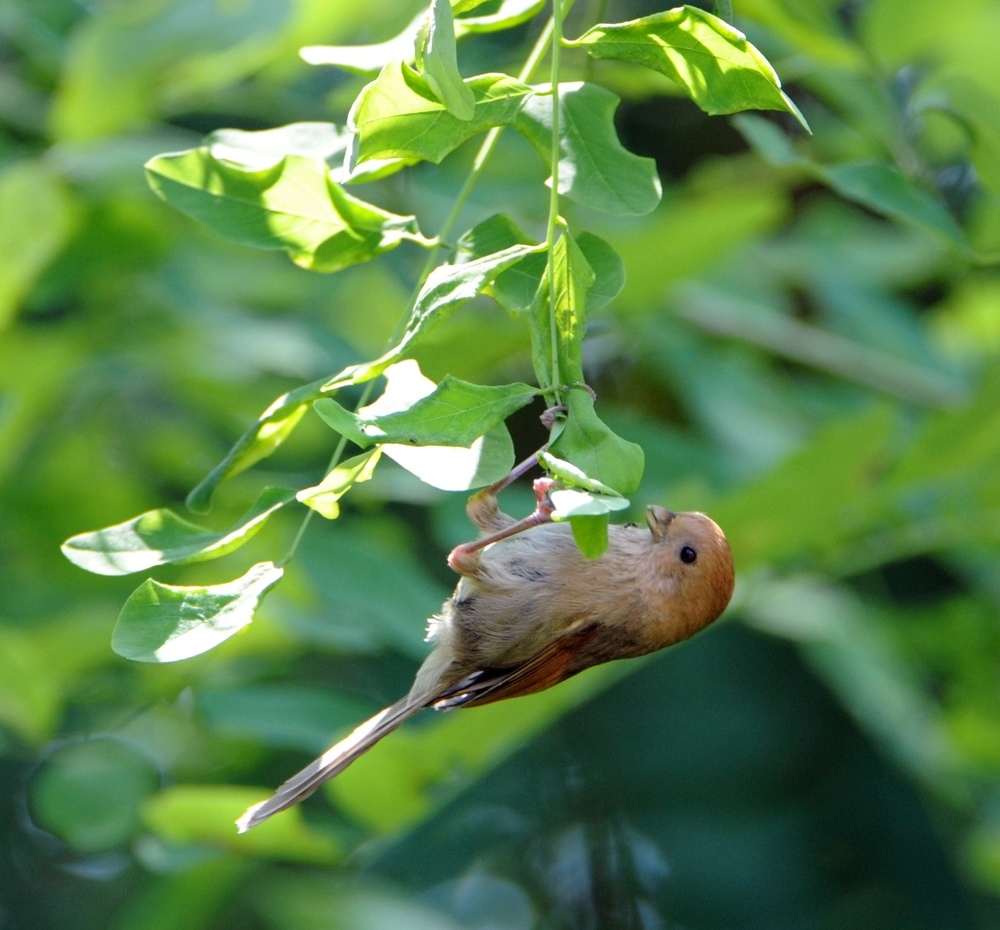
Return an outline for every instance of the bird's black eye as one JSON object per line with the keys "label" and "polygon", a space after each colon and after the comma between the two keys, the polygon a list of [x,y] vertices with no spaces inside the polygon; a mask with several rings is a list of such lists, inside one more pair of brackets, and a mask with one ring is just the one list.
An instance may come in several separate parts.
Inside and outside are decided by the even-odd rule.
{"label": "bird's black eye", "polygon": [[697,559],[697,551],[690,546],[685,546],[680,549],[679,556],[682,562],[686,564],[693,564]]}

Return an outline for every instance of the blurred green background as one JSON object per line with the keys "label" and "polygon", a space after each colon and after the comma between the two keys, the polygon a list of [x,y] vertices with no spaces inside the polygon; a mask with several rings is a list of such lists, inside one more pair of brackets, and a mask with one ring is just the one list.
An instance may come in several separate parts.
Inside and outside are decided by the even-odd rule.
{"label": "blurred green background", "polygon": [[[460,496],[436,492],[388,465],[348,497],[340,521],[314,526],[252,627],[208,655],[173,665],[131,664],[109,648],[116,613],[138,580],[87,576],[59,555],[62,539],[182,499],[276,394],[378,354],[400,317],[423,258],[411,247],[331,277],[298,270],[281,256],[233,247],[159,202],[144,184],[142,162],[226,125],[255,130],[303,120],[342,120],[363,79],[302,63],[301,45],[382,41],[406,22],[418,4],[317,0],[2,0],[0,21],[0,928],[80,930],[466,928],[966,928],[1000,926],[1000,275],[1000,7],[988,0],[735,0],[736,22],[773,62],[816,133],[807,139],[787,119],[708,118],[655,75],[598,65],[592,75],[624,97],[617,124],[627,146],[658,160],[666,196],[656,213],[628,222],[570,209],[571,222],[611,240],[628,263],[626,292],[593,322],[584,351],[602,418],[647,451],[645,482],[635,501],[707,510],[726,528],[740,579],[727,617],[698,639],[647,661],[596,670],[543,695],[453,715],[423,714],[298,811],[238,838],[231,821],[355,722],[402,694],[424,652],[423,625],[453,584],[443,556],[470,533]],[[436,330],[419,359],[425,372],[490,383],[532,378],[525,328],[483,299]],[[302,487],[320,478],[333,435],[312,417],[278,455],[225,486],[207,523],[225,528],[268,483]],[[545,216],[544,171],[526,143],[509,132],[466,211],[470,223],[503,209],[530,228]],[[365,189],[433,233],[470,166],[469,145],[440,167],[419,166]],[[301,516],[284,510],[249,546],[222,562],[158,572],[169,583],[217,583],[284,552]],[[463,71],[516,70],[539,23],[462,45]],[[648,14],[652,3],[578,1],[569,27]],[[522,453],[541,441],[535,409],[511,422]],[[513,489],[507,509],[526,513],[530,494]]]}

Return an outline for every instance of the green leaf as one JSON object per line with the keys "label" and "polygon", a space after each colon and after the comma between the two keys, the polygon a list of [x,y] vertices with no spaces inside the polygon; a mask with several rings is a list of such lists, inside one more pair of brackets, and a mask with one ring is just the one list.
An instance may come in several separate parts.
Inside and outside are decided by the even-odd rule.
{"label": "green leaf", "polygon": [[439,163],[451,152],[468,139],[492,127],[510,124],[515,118],[526,96],[532,93],[529,87],[503,74],[484,74],[465,82],[475,97],[475,111],[472,119],[462,120],[448,112],[424,78],[401,61],[386,64],[376,80],[364,88],[356,100],[348,119],[348,126],[359,135],[355,163],[359,164],[372,159],[401,158]]}
{"label": "green leaf", "polygon": [[152,759],[121,739],[102,737],[64,745],[46,757],[32,776],[28,787],[32,817],[41,828],[55,835],[78,853],[100,853],[127,846],[140,828],[140,804],[158,789],[160,777]]}
{"label": "green leaf", "polygon": [[[400,465],[430,485],[444,490],[459,491],[494,483],[508,473],[513,464],[513,444],[502,421],[512,412],[530,401],[538,392],[527,385],[511,385],[504,388],[484,388],[446,376],[440,386],[423,376],[416,361],[407,359],[386,369],[387,387],[377,401],[353,414],[330,401],[317,401],[316,408],[325,421],[360,445],[381,441],[379,448]],[[368,433],[373,424],[386,426],[384,439],[375,439]],[[424,444],[417,446],[409,444],[413,438],[423,438]],[[463,431],[461,436],[450,428]]]}
{"label": "green leaf", "polygon": [[127,600],[120,614],[112,635],[112,648],[118,654],[133,661],[152,662],[172,662],[198,655],[213,648],[248,625],[263,597],[282,577],[283,569],[269,562],[255,564],[244,576],[228,583],[211,586],[184,587],[165,585],[149,578]]}
{"label": "green leaf", "polygon": [[[460,37],[467,33],[485,33],[509,29],[534,17],[545,5],[545,0],[502,0],[491,5],[492,12],[477,16],[458,16],[455,21],[456,34]],[[458,4],[454,4],[454,11],[458,14]]]}
{"label": "green leaf", "polygon": [[31,290],[39,276],[69,239],[77,227],[78,210],[67,186],[49,169],[39,162],[24,160],[6,167],[0,174],[0,216],[4,217],[0,229],[0,330],[5,329],[15,316],[23,299]]}
{"label": "green leaf", "polygon": [[[594,280],[594,273],[571,235],[566,231],[554,245],[552,263],[554,279],[549,289],[551,297],[537,301],[531,324],[532,357],[536,375],[543,386],[551,387],[557,379],[559,386],[584,383],[581,352],[587,314],[586,295]],[[558,364],[558,374],[553,369],[553,355]],[[553,335],[557,343],[553,347]]]}
{"label": "green leaf", "polygon": [[[193,512],[206,512],[209,508],[212,495],[219,484],[243,471],[274,452],[290,434],[314,401],[322,395],[324,386],[323,382],[313,382],[280,396],[259,417],[230,450],[222,461],[189,494],[186,503]],[[330,384],[351,383],[333,379]]]}
{"label": "green leaf", "polygon": [[213,159],[234,164],[253,171],[270,169],[279,165],[287,155],[299,155],[317,162],[324,161],[332,168],[338,169],[348,149],[352,136],[345,128],[329,122],[299,122],[267,130],[250,131],[228,128],[216,130],[205,137],[204,145]]}
{"label": "green leaf", "polygon": [[[615,215],[642,215],[654,209],[660,201],[662,192],[654,159],[634,155],[621,145],[614,123],[614,113],[620,101],[615,94],[598,85],[586,83],[564,83],[559,86],[560,115],[559,124],[559,193],[591,209]],[[550,87],[543,87],[525,101],[513,125],[529,140],[547,165],[551,157],[553,98]]]}
{"label": "green leaf", "polygon": [[963,252],[968,254],[971,250],[963,231],[944,206],[930,194],[913,183],[892,166],[874,162],[854,162],[820,168],[819,175],[827,184],[844,197],[888,217],[922,228]]}
{"label": "green leaf", "polygon": [[[588,314],[604,307],[621,292],[625,281],[624,262],[612,246],[599,236],[584,231],[575,239],[579,249],[594,273],[595,279],[587,292],[586,307]],[[543,252],[526,257],[516,265],[500,275],[484,290],[510,313],[525,312],[533,306],[547,266],[547,257]],[[458,241],[458,250],[473,257],[478,257],[521,243],[530,243],[532,239],[506,214],[496,214],[466,232]]]}
{"label": "green leaf", "polygon": [[239,548],[260,530],[269,517],[295,497],[295,492],[281,488],[269,488],[264,490],[253,506],[228,530],[221,532],[208,531],[181,518],[169,509],[151,510],[122,523],[74,536],[63,543],[61,549],[66,558],[83,569],[102,575],[123,575],[146,570],[160,564],[186,564],[220,557]]}
{"label": "green leaf", "polygon": [[341,729],[349,729],[371,712],[371,703],[332,690],[328,682],[313,684],[275,682],[264,684],[226,686],[221,689],[205,690],[199,687],[195,700],[198,719],[203,722],[212,734],[234,739],[251,741],[273,747],[319,753],[330,745],[332,735]]}
{"label": "green leaf", "polygon": [[570,523],[574,539],[582,555],[587,559],[597,559],[608,549],[608,530],[609,520],[608,515],[603,516],[585,516],[570,518]]}
{"label": "green leaf", "polygon": [[340,514],[339,500],[354,484],[370,480],[381,456],[381,450],[376,448],[373,452],[366,452],[345,461],[330,470],[318,485],[300,490],[295,496],[298,501],[308,506],[328,519],[336,519]]}
{"label": "green leaf", "polygon": [[809,127],[799,110],[783,91],[777,75],[762,54],[737,30],[716,16],[691,6],[685,6],[624,23],[596,25],[569,46],[584,47],[593,58],[633,62],[662,73],[683,88],[696,103],[709,114],[726,114],[751,109],[778,110],[791,113],[808,132]]}
{"label": "green leaf", "polygon": [[334,182],[324,161],[291,153],[270,168],[254,170],[216,159],[207,147],[184,152],[158,156],[146,163],[147,178],[154,191],[171,205],[235,242],[256,248],[286,251],[295,263],[310,270],[332,272],[371,259],[399,245],[404,240],[423,242],[413,217],[395,215],[350,195]]}
{"label": "green leaf", "polygon": [[875,161],[855,161],[826,166],[812,161],[796,151],[778,127],[752,115],[744,115],[734,119],[734,124],[761,157],[770,164],[782,168],[798,169],[828,186],[845,198],[879,214],[921,229],[968,256],[975,254],[963,230],[939,200],[905,176],[895,166]]}
{"label": "green leaf", "polygon": [[514,446],[506,426],[499,425],[467,446],[414,446],[390,444],[381,447],[383,452],[412,474],[433,487],[447,491],[463,491],[494,484],[509,473],[514,464]]}
{"label": "green leaf", "polygon": [[416,47],[416,59],[418,67],[424,78],[451,115],[460,120],[467,121],[475,117],[476,99],[470,88],[464,83],[458,67],[454,18],[449,0],[432,0],[430,13],[419,35]]}
{"label": "green leaf", "polygon": [[330,399],[321,399],[314,404],[314,408],[327,424],[363,448],[375,443],[403,443],[413,445],[466,446],[505,420],[514,412],[532,401],[538,392],[536,388],[520,383],[500,386],[482,386],[459,380],[447,375],[429,396],[413,399],[413,404],[406,409],[384,414],[376,413],[377,405],[373,405],[355,414]]}
{"label": "green leaf", "polygon": [[593,398],[585,390],[573,390],[568,393],[566,403],[568,413],[564,429],[550,447],[551,454],[567,461],[578,468],[586,475],[623,496],[629,496],[638,488],[642,475],[644,459],[642,448],[616,435],[596,415]]}
{"label": "green leaf", "polygon": [[552,492],[550,496],[555,508],[551,518],[556,522],[569,521],[578,547],[585,558],[592,559],[598,558],[606,551],[608,544],[608,529],[610,513],[628,508],[629,500],[618,496],[596,496],[588,492],[572,489],[563,489]]}
{"label": "green leaf", "polygon": [[429,328],[445,318],[458,307],[475,297],[500,274],[542,247],[533,245],[520,244],[466,263],[437,266],[428,276],[418,295],[403,334],[398,343],[375,361],[349,369],[323,386],[325,392],[340,384],[361,382],[376,377],[410,350],[417,339],[426,333]]}

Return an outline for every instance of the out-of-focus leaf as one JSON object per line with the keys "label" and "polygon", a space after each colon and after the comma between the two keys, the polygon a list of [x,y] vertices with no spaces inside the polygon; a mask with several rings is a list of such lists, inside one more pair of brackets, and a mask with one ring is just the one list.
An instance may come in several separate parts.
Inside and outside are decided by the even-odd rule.
{"label": "out-of-focus leaf", "polygon": [[240,547],[259,531],[272,514],[295,498],[295,492],[280,488],[270,488],[264,490],[253,506],[228,530],[220,532],[207,531],[179,517],[170,510],[160,509],[149,511],[120,524],[73,536],[61,545],[63,554],[72,562],[82,568],[103,575],[122,575],[145,570],[157,565],[171,563],[184,564],[221,557]]}
{"label": "out-of-focus leaf", "polygon": [[919,228],[970,257],[973,251],[964,232],[941,202],[889,164],[872,161],[850,161],[829,165],[821,165],[798,154],[777,127],[769,125],[761,118],[744,114],[733,122],[762,158],[777,167],[796,169],[821,181],[846,199],[890,218]]}
{"label": "out-of-focus leaf", "polygon": [[463,121],[471,120],[475,114],[476,100],[471,90],[464,82],[458,68],[454,18],[449,0],[432,0],[429,14],[418,35],[416,50],[417,65],[424,78],[451,115]]}
{"label": "out-of-focus leaf", "polygon": [[538,393],[537,389],[525,384],[494,386],[475,385],[449,376],[444,378],[431,394],[414,398],[412,404],[405,409],[383,414],[375,413],[370,406],[354,414],[329,398],[319,399],[313,406],[326,423],[362,448],[377,442],[415,445],[467,446],[502,422],[514,412],[532,401]]}
{"label": "out-of-focus leaf", "polygon": [[[559,84],[559,193],[591,209],[616,215],[642,215],[654,209],[659,202],[662,192],[654,160],[632,154],[620,144],[614,122],[614,113],[620,100],[616,95],[598,85],[580,82]],[[550,163],[552,147],[553,97],[550,87],[541,87],[525,101],[513,125],[533,144],[546,164]]]}
{"label": "out-of-focus leaf", "polygon": [[371,708],[362,701],[333,692],[328,688],[289,683],[247,686],[224,690],[198,691],[197,708],[200,716],[213,731],[229,738],[252,740],[271,746],[317,753],[331,745],[338,731],[351,728],[371,713]]}
{"label": "out-of-focus leaf", "polygon": [[56,139],[75,141],[107,137],[148,122],[168,99],[175,108],[181,100],[197,97],[245,77],[269,58],[275,42],[292,22],[295,6],[287,0],[249,0],[240,4],[205,3],[200,0],[177,0],[167,3],[141,1],[111,8],[82,21],[72,38],[54,104],[51,122]]}
{"label": "out-of-focus leaf", "polygon": [[267,879],[263,886],[264,892],[261,896],[261,907],[268,920],[267,925],[275,930],[299,930],[303,927],[319,930],[387,930],[394,928],[409,930],[461,930],[469,925],[458,923],[425,902],[388,888],[349,886],[338,880],[336,875],[288,873]]}
{"label": "out-of-focus leaf", "polygon": [[944,482],[962,481],[969,491],[976,476],[1000,474],[1000,367],[987,372],[976,395],[960,409],[939,412],[928,419],[903,458],[892,472],[889,481],[897,488],[925,482],[937,481]]}
{"label": "out-of-focus leaf", "polygon": [[159,775],[149,759],[127,743],[118,739],[100,738],[65,745],[48,755],[34,774],[28,787],[29,801],[33,817],[39,826],[57,836],[75,851],[90,854],[108,851],[128,844],[140,826],[139,805],[159,787]]}
{"label": "out-of-focus leaf", "polygon": [[965,253],[971,251],[967,240],[960,227],[940,202],[906,178],[896,169],[885,164],[870,162],[859,162],[828,166],[820,172],[823,180],[844,197],[891,218],[923,228]]}
{"label": "out-of-focus leaf", "polygon": [[464,141],[492,127],[507,125],[514,120],[526,96],[532,93],[531,88],[503,74],[484,74],[466,81],[475,98],[475,111],[472,119],[462,120],[449,113],[423,77],[403,63],[389,62],[375,81],[368,85],[357,98],[348,119],[348,126],[359,135],[355,162],[359,164],[372,159],[397,158],[423,160],[439,163]]}
{"label": "out-of-focus leaf", "polygon": [[144,804],[142,818],[147,827],[164,840],[178,844],[204,844],[248,855],[290,862],[331,865],[340,861],[343,852],[328,835],[315,832],[307,828],[297,807],[243,835],[236,834],[235,820],[251,805],[259,801],[269,790],[217,785],[179,785],[160,792]]}
{"label": "out-of-focus leaf", "polygon": [[896,417],[888,407],[878,407],[858,417],[833,422],[816,433],[813,439],[765,476],[713,504],[713,517],[723,526],[733,548],[735,561],[746,569],[756,564],[821,559],[839,551],[846,541],[885,518],[875,487],[879,470],[887,460]]}
{"label": "out-of-focus leaf", "polygon": [[579,468],[588,476],[624,496],[632,494],[638,487],[642,476],[644,456],[641,447],[616,435],[598,417],[594,409],[594,400],[585,390],[571,390],[567,396],[566,404],[568,412],[565,428],[549,448],[552,455],[565,460]]}
{"label": "out-of-focus leaf", "polygon": [[381,456],[381,449],[377,448],[370,452],[366,452],[340,463],[329,472],[318,485],[300,490],[295,496],[298,501],[308,506],[328,519],[336,519],[340,514],[339,499],[356,483],[370,480]]}
{"label": "out-of-focus leaf", "polygon": [[172,662],[198,655],[213,648],[248,625],[263,597],[282,577],[283,569],[269,562],[255,564],[243,577],[232,582],[211,586],[183,587],[166,585],[149,579],[128,598],[120,614],[112,635],[112,649],[123,657],[142,662]]}
{"label": "out-of-focus leaf", "polygon": [[942,716],[927,697],[915,671],[890,640],[871,609],[845,589],[811,578],[795,578],[759,584],[747,609],[753,623],[771,633],[780,633],[800,643],[808,658],[840,696],[848,710],[910,770],[924,776],[932,773],[944,783],[952,783],[958,773],[958,760],[944,730]]}
{"label": "out-of-focus leaf", "polygon": [[78,223],[77,206],[68,189],[50,170],[38,162],[27,160],[6,167],[0,174],[0,248],[0,331],[6,328],[16,314],[23,299],[31,289],[39,275],[70,238]]}
{"label": "out-of-focus leaf", "polygon": [[131,893],[115,914],[111,930],[171,930],[180,926],[188,930],[210,930],[218,924],[220,910],[237,894],[254,866],[252,861],[234,856],[225,857],[215,856],[175,871],[164,870],[159,854],[163,851],[159,843],[148,843],[144,837],[136,844],[137,856],[148,869],[159,874]]}
{"label": "out-of-focus leaf", "polygon": [[147,178],[154,191],[170,204],[232,240],[251,247],[286,251],[295,263],[310,270],[332,272],[376,257],[406,240],[424,243],[413,216],[398,216],[352,196],[332,180],[326,162],[292,153],[271,167],[253,170],[215,158],[208,147],[175,154],[158,156],[146,163]]}
{"label": "out-of-focus leaf", "polygon": [[64,680],[52,663],[45,650],[22,631],[5,627],[0,638],[0,724],[25,740],[39,744],[49,738],[56,723],[63,698],[62,691]]}
{"label": "out-of-focus leaf", "polygon": [[740,32],[718,17],[692,6],[685,6],[621,24],[603,24],[593,27],[570,46],[583,46],[592,57],[634,62],[663,73],[685,90],[696,103],[709,114],[727,114],[749,109],[781,110],[793,114],[807,131],[808,125],[796,106],[782,90],[777,74],[761,53]]}

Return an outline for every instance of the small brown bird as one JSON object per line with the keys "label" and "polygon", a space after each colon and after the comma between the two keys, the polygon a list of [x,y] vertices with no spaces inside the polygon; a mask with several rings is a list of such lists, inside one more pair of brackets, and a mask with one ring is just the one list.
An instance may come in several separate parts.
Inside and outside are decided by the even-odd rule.
{"label": "small brown bird", "polygon": [[644,655],[688,638],[715,620],[727,606],[735,586],[731,550],[721,529],[702,513],[675,513],[657,505],[646,508],[648,530],[637,525],[609,526],[609,549],[599,558],[589,562],[578,552],[569,524],[548,522],[553,508],[548,496],[553,484],[548,478],[535,481],[538,510],[520,522],[498,510],[495,487],[472,496],[466,511],[484,536],[454,549],[448,563],[462,576],[454,592],[429,623],[428,639],[435,647],[418,672],[409,694],[374,716],[281,786],[271,798],[251,807],[236,823],[241,833],[309,796],[322,784],[338,774],[383,737],[426,706],[444,709],[475,706],[543,690],[585,669],[610,660]]}

